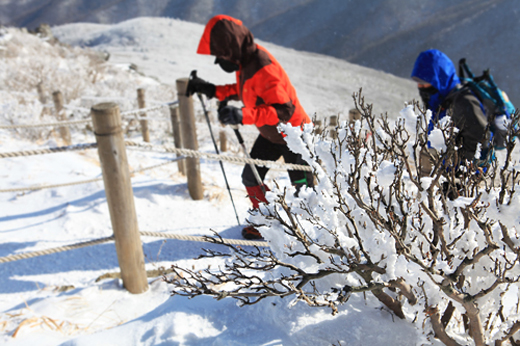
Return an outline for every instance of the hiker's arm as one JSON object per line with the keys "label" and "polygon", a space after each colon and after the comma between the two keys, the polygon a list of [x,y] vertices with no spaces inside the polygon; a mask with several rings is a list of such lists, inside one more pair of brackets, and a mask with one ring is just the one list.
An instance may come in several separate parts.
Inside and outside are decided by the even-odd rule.
{"label": "hiker's arm", "polygon": [[225,85],[217,85],[216,88],[215,97],[221,101],[228,100],[233,100],[238,101],[239,99],[239,94],[237,86],[237,84],[229,84]]}

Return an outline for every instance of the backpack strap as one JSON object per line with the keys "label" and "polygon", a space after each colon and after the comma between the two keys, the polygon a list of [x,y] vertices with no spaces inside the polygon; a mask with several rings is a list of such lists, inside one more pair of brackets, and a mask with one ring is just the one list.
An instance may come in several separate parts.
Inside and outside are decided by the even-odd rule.
{"label": "backpack strap", "polygon": [[[490,121],[494,120],[495,115],[504,114],[509,118],[511,117],[512,110],[514,110],[514,106],[506,101],[501,91],[497,86],[492,75],[491,74],[489,69],[484,70],[482,75],[477,77],[473,73],[466,62],[466,58],[459,59],[459,76],[463,84],[471,89],[475,94],[491,115],[492,119]],[[465,78],[465,73],[469,77]]]}
{"label": "backpack strap", "polygon": [[465,79],[464,74],[465,71],[469,79],[474,79],[475,77],[473,73],[469,67],[466,62],[466,58],[463,58],[459,60],[459,76],[463,79]]}

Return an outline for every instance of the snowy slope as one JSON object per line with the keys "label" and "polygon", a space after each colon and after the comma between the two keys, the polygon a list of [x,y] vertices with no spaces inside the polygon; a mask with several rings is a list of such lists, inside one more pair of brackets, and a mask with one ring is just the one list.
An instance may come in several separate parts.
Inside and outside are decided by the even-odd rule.
{"label": "snowy slope", "polygon": [[[204,297],[191,300],[176,296],[170,299],[168,286],[159,279],[150,279],[150,291],[135,296],[124,290],[117,279],[95,281],[100,275],[119,270],[113,242],[76,250],[0,264],[0,343],[10,345],[330,345],[415,345],[422,339],[413,325],[395,318],[371,298],[354,297],[333,317],[327,309],[310,308],[301,303],[291,304],[290,298],[265,300],[251,307],[238,308],[232,299],[217,301]],[[42,79],[53,87],[61,87],[68,104],[85,107],[105,96],[119,103],[122,109],[135,109],[135,88],[144,86],[151,100],[159,102],[171,101],[176,78],[187,76],[191,69],[197,69],[200,76],[215,82],[229,81],[231,76],[221,73],[211,58],[193,54],[203,26],[171,19],[141,18],[114,25],[75,24],[54,28],[54,33],[65,42],[85,45],[110,52],[109,64],[101,64],[95,79],[88,72],[91,61],[85,57],[92,52],[53,46],[35,37],[13,31],[1,34],[0,47],[15,47],[15,43],[25,47],[15,53],[13,48],[0,63],[0,124],[35,123],[52,120],[38,99],[32,79],[27,74],[33,67],[42,72]],[[0,193],[0,257],[110,236],[112,232],[102,181],[88,184],[26,192]],[[185,178],[178,173],[176,163],[134,175],[132,182],[140,230],[192,235],[210,235],[213,229],[226,238],[239,238],[240,231],[217,162],[201,160],[205,198],[200,201],[190,201]],[[409,81],[324,56],[305,53],[265,44],[289,72],[304,106],[321,117],[344,112],[353,105],[349,94],[363,86],[367,100],[376,102],[376,108],[395,116],[404,103],[415,96],[415,86]],[[2,159],[1,188],[60,183],[95,178],[101,175],[96,150]],[[222,264],[216,260],[193,261],[208,244],[142,237],[147,269],[168,268],[172,263],[197,269]],[[0,129],[0,151],[5,152],[61,145],[57,133],[49,130],[19,131]],[[240,181],[241,165],[224,164],[241,221],[246,219],[249,204]],[[152,136],[154,144],[171,143],[168,112],[157,112],[149,115],[158,119],[151,122]],[[171,155],[127,150],[131,170],[167,161]],[[201,151],[214,152],[206,126],[199,117],[198,132]],[[73,143],[94,142],[93,134],[82,126],[73,128]],[[136,63],[141,71],[162,83],[123,68],[130,63]],[[268,177],[287,185],[286,174],[273,171]],[[255,128],[242,128],[243,133],[250,139],[255,137]],[[231,142],[231,151],[238,155],[237,142]],[[130,132],[130,137],[139,140],[138,132]]]}
{"label": "snowy slope", "polygon": [[[200,77],[219,84],[232,83],[234,78],[232,74],[226,74],[218,66],[213,64],[214,59],[208,56],[199,56],[194,54],[203,30],[201,25],[163,18],[140,18],[111,26],[90,24],[68,24],[53,29],[54,34],[64,42],[110,52],[112,61],[118,63],[135,63],[146,75],[155,77],[162,82],[172,85],[177,78],[187,77],[192,69],[196,69]],[[351,94],[363,88],[367,101],[373,103],[376,112],[389,112],[390,116],[396,116],[406,102],[417,98],[415,84],[411,81],[326,56],[297,51],[258,41],[266,47],[284,67],[296,88],[301,102],[309,114],[317,114],[318,118],[338,114],[345,116],[353,105]]]}

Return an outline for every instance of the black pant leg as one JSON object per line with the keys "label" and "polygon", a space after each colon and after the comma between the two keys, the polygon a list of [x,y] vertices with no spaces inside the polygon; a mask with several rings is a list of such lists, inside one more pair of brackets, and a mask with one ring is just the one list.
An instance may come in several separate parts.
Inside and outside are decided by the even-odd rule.
{"label": "black pant leg", "polygon": [[[263,136],[259,135],[256,140],[250,153],[250,158],[256,159],[274,161],[278,160],[282,155],[282,149],[285,145],[276,144],[271,142],[265,138]],[[242,174],[242,183],[246,186],[251,187],[259,185],[256,179],[251,167],[248,163],[244,168]],[[259,174],[263,183],[263,181],[269,169],[268,167],[255,166]]]}
{"label": "black pant leg", "polygon": [[[311,172],[295,170],[287,170],[292,184],[296,186],[298,185],[301,186],[305,185],[309,187],[314,187],[314,178]],[[307,162],[303,160],[302,156],[293,152],[285,145],[282,153],[285,162],[288,163],[302,165],[306,165],[308,166]]]}

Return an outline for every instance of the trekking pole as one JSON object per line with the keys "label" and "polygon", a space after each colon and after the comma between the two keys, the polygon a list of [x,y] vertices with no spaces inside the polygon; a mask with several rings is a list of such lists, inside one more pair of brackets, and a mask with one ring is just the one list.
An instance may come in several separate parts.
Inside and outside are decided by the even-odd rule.
{"label": "trekking pole", "polygon": [[[250,159],[251,158],[249,154],[245,145],[244,140],[238,128],[238,125],[230,125],[230,126],[233,130],[236,136],[238,141],[241,146],[246,157],[246,158]],[[265,195],[266,191],[263,183],[261,178],[255,165],[251,163],[252,164],[249,164],[258,183],[264,195]],[[222,101],[219,106],[219,109],[226,106],[227,105],[227,101]]]}
{"label": "trekking pole", "polygon": [[[246,158],[250,159],[251,158],[245,146],[244,141],[238,129],[238,125],[230,125],[234,132],[238,140],[240,145],[241,145]],[[254,164],[250,164],[250,166],[257,181],[257,182],[261,188],[261,189],[265,196],[266,191],[264,185],[256,167]]]}
{"label": "trekking pole", "polygon": [[[219,155],[220,153],[217,146],[213,133],[209,118],[208,113],[206,109],[205,104],[201,95],[201,93],[197,93],[197,95],[202,105],[203,110],[209,129],[216,153]],[[222,171],[226,186],[231,200],[237,221],[239,226],[241,225],[239,219],[234,202],[231,191],[224,168],[222,161],[219,161],[220,166]],[[192,75],[196,76],[196,71],[193,71],[192,70]],[[195,72],[195,74],[194,75],[193,72]]]}

